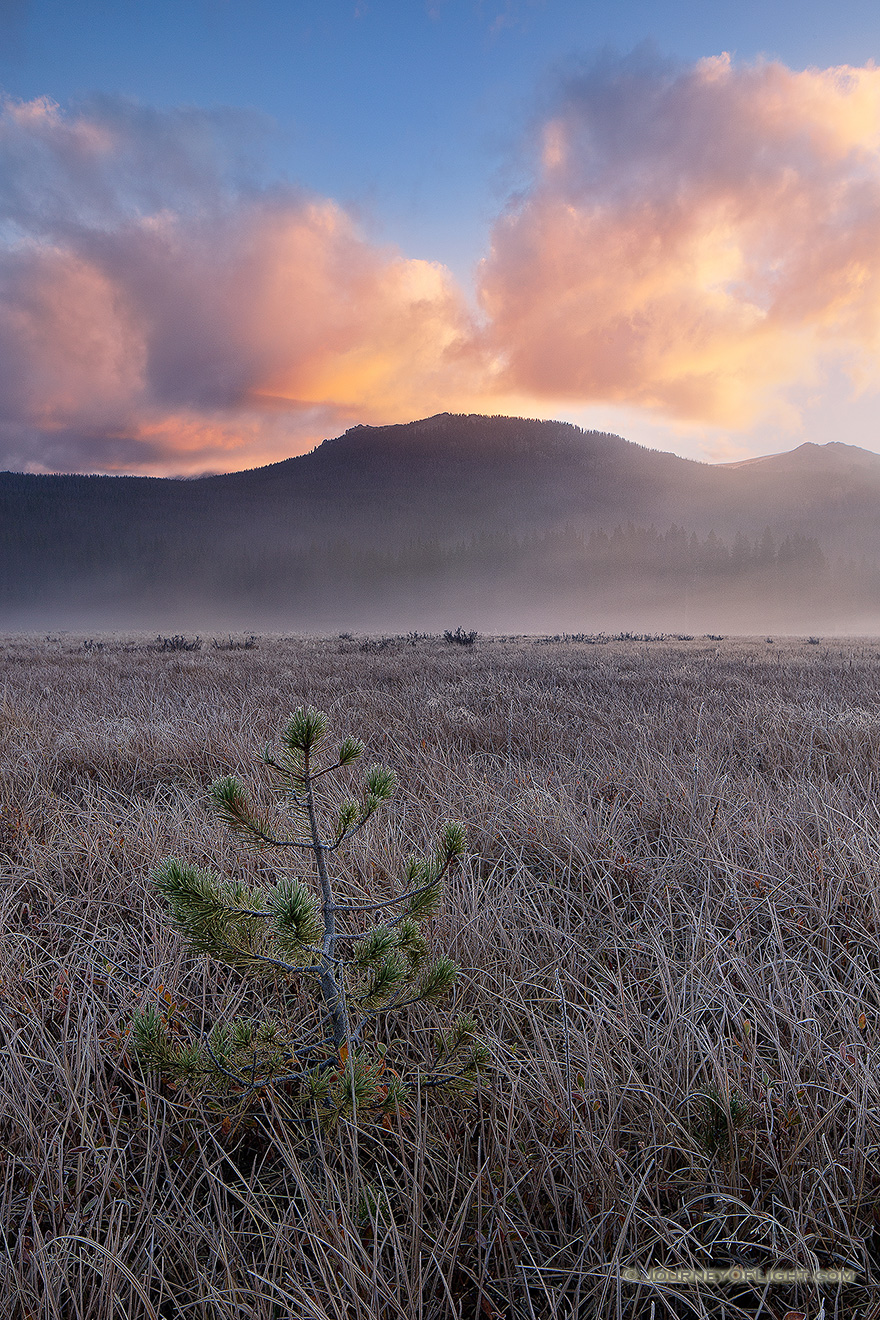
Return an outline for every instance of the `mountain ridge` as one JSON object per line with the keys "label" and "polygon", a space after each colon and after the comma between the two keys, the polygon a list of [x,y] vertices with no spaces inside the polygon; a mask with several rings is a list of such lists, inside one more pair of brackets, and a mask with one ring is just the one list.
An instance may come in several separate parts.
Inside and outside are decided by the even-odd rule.
{"label": "mountain ridge", "polygon": [[0,621],[20,618],[44,605],[54,611],[84,603],[96,610],[111,602],[114,619],[188,600],[199,610],[207,602],[278,619],[307,617],[320,598],[359,600],[382,590],[390,601],[397,583],[415,601],[438,588],[479,583],[484,594],[510,578],[552,597],[558,583],[590,580],[616,572],[653,581],[660,572],[668,592],[730,572],[784,562],[789,580],[794,560],[816,566],[848,559],[880,564],[880,457],[836,441],[733,464],[709,464],[637,445],[611,433],[583,430],[567,422],[443,413],[390,427],[355,426],[304,454],[247,471],[190,479],[0,473]]}
{"label": "mountain ridge", "polygon": [[712,466],[733,470],[765,464],[777,464],[786,466],[811,467],[822,466],[827,468],[835,464],[839,466],[848,461],[851,466],[875,468],[880,474],[880,455],[856,446],[839,441],[831,441],[820,444],[808,441],[791,450],[730,462],[718,464]]}
{"label": "mountain ridge", "polygon": [[197,475],[173,475],[161,477],[129,473],[80,473],[72,472],[28,473],[10,469],[0,470],[1,477],[14,476],[148,482],[184,482],[191,484],[288,471],[317,454],[324,458],[331,449],[336,459],[347,442],[364,440],[373,445],[377,437],[443,434],[444,424],[480,424],[501,421],[557,429],[578,437],[606,439],[645,455],[656,455],[676,463],[711,471],[733,471],[764,464],[811,458],[816,454],[840,459],[850,455],[854,463],[880,466],[880,454],[839,441],[818,442],[806,441],[792,449],[743,459],[714,463],[643,445],[614,433],[582,428],[570,422],[530,418],[513,418],[506,415],[462,414],[443,412],[414,422],[385,425],[356,424],[334,437],[327,437],[312,449],[303,453],[251,468]]}

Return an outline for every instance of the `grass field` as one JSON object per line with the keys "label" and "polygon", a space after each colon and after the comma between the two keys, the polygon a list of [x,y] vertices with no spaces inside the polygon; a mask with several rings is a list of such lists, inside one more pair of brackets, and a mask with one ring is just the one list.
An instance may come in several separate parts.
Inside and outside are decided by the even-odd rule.
{"label": "grass field", "polygon": [[[361,1318],[726,1316],[880,1317],[880,838],[880,643],[858,641],[481,639],[469,646],[434,639],[259,639],[247,649],[158,650],[146,637],[67,637],[0,639],[0,1316],[14,1320]],[[401,783],[391,807],[346,859],[350,894],[386,897],[404,854],[425,847],[451,816],[468,823],[471,858],[450,880],[432,938],[461,964],[456,1006],[475,1015],[494,1059],[471,1102],[415,1106],[386,1132],[351,1128],[317,1145],[282,1125],[269,1098],[248,1127],[223,1121],[186,1094],[142,1077],[125,1050],[126,1023],[134,1009],[156,1001],[208,1023],[241,1000],[236,973],[192,958],[168,926],[148,876],[170,854],[251,877],[277,862],[248,852],[208,815],[205,787],[222,773],[260,781],[259,755],[297,705],[311,703],[332,713],[333,729],[365,738],[368,758],[392,765]],[[733,1267],[853,1270],[852,1283],[630,1280],[631,1271]],[[415,1058],[445,1007],[388,1025]]]}

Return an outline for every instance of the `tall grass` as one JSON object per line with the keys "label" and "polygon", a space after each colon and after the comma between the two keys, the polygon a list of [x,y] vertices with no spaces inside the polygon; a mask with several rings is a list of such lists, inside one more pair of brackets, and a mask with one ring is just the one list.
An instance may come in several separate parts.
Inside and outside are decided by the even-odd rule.
{"label": "tall grass", "polygon": [[[158,652],[150,639],[102,637],[103,647],[62,639],[0,638],[0,1315],[16,1320],[130,1317],[273,1318],[760,1316],[878,1316],[880,1226],[880,890],[880,644],[667,640],[547,643],[494,638],[455,648],[436,638],[401,639],[367,652],[357,640],[265,639],[246,649]],[[153,1001],[206,1022],[234,1010],[241,989],[235,973],[191,958],[168,928],[148,876],[170,854],[255,879],[274,865],[217,829],[206,807],[206,785],[225,772],[253,778],[254,758],[295,706],[312,703],[355,734],[373,731],[367,755],[395,767],[401,786],[389,815],[348,857],[350,893],[384,895],[401,855],[429,844],[441,819],[466,820],[474,858],[449,885],[437,935],[463,969],[458,1007],[477,1016],[495,1063],[473,1102],[448,1111],[420,1102],[393,1127],[319,1141],[286,1127],[269,1102],[250,1127],[202,1111],[195,1100],[141,1077],[125,1054],[124,1027],[133,1009]],[[858,1280],[843,1286],[627,1282],[627,1267],[719,1267],[851,1266]],[[428,1050],[431,1022],[411,1021],[407,1049]]]}

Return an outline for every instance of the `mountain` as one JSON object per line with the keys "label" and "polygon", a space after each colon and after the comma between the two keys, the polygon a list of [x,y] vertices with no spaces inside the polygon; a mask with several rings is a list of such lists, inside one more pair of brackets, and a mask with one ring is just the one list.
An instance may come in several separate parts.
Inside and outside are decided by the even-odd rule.
{"label": "mountain", "polygon": [[[880,559],[880,456],[843,444],[804,444],[789,453],[715,467],[647,449],[610,434],[583,431],[567,423],[445,413],[406,425],[354,428],[307,454],[251,471],[196,479],[0,474],[0,623],[134,626],[169,617],[292,627],[367,626],[390,618],[429,620],[458,607],[475,617],[501,602],[544,601],[546,619],[577,617],[595,606],[615,613],[615,589],[637,612],[699,600],[727,617],[732,606],[748,621],[749,597],[776,605],[797,600],[811,617],[840,609],[842,600],[860,617],[873,609],[873,564]],[[846,563],[859,562],[858,596]],[[842,598],[834,573],[847,576]]]}
{"label": "mountain", "polygon": [[840,442],[830,442],[823,445],[807,442],[791,451],[718,465],[720,469],[739,470],[760,465],[765,472],[794,473],[803,475],[829,473],[837,475],[862,474],[880,476],[880,455]]}
{"label": "mountain", "polygon": [[840,442],[819,445],[808,442],[788,452],[718,467],[732,474],[729,502],[741,518],[751,509],[754,518],[784,530],[812,530],[831,551],[857,556],[880,555],[880,455]]}
{"label": "mountain", "polygon": [[701,481],[706,466],[646,449],[610,434],[582,431],[568,423],[532,421],[513,418],[443,415],[393,427],[356,427],[303,456],[251,472],[206,479],[203,490],[225,503],[232,515],[244,503],[281,514],[286,535],[291,534],[287,514],[294,505],[297,510],[297,535],[327,534],[328,520],[347,536],[375,544],[396,544],[406,536],[451,538],[488,531],[542,529],[564,523],[647,516],[663,499],[663,490],[682,491]]}

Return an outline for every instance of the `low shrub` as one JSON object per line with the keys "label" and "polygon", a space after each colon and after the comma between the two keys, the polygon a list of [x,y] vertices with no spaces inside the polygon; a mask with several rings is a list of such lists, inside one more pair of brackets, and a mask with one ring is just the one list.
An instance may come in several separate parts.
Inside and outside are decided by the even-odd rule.
{"label": "low shrub", "polygon": [[477,630],[465,631],[459,625],[454,631],[450,630],[445,630],[443,635],[445,642],[465,646],[470,646],[474,645],[478,638]]}

